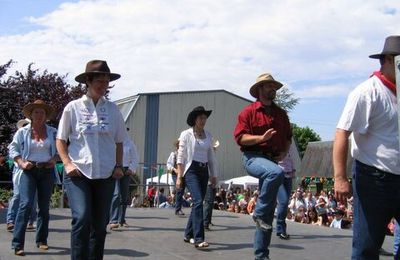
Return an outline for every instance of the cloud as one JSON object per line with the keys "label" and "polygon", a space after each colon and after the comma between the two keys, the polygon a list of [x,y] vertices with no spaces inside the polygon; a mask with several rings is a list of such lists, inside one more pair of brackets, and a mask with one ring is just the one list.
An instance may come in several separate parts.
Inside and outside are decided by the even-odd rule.
{"label": "cloud", "polygon": [[[347,78],[362,80],[378,65],[366,57],[370,54],[381,50],[383,41],[386,35],[400,33],[398,26],[400,1],[346,0],[316,1],[309,0],[295,1],[286,0],[266,1],[217,1],[205,0],[200,3],[196,1],[125,0],[121,1],[85,1],[61,4],[57,9],[41,17],[28,17],[27,20],[38,28],[28,33],[0,37],[0,61],[12,59],[19,61],[16,68],[24,70],[29,62],[35,62],[36,67],[59,73],[69,73],[69,79],[72,83],[74,76],[83,71],[87,60],[98,58],[108,60],[111,70],[123,74],[111,94],[114,99],[143,92],[203,89],[224,89],[249,98],[248,89],[258,75],[265,71],[272,72],[277,79],[289,82],[295,90],[300,81],[304,90],[295,92],[303,99],[344,95],[348,92]],[[319,82],[317,87],[315,83],[306,88],[305,83]],[[338,77],[342,82],[332,83]]]}

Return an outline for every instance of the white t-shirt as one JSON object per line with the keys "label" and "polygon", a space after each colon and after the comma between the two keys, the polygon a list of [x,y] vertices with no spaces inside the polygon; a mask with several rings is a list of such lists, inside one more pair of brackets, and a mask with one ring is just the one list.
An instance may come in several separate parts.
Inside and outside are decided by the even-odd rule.
{"label": "white t-shirt", "polygon": [[400,167],[398,131],[397,102],[396,97],[375,75],[358,86],[350,93],[337,127],[339,129],[347,130],[352,132],[351,141],[351,153],[352,157],[367,165],[373,166],[381,170],[395,174],[400,175]]}
{"label": "white t-shirt", "polygon": [[74,165],[89,179],[102,179],[110,177],[116,162],[116,143],[123,143],[127,134],[123,118],[117,106],[113,103],[103,98],[100,98],[96,106],[90,97],[84,95],[82,98],[72,101],[65,107],[59,123],[57,138],[66,141],[69,139],[68,153]]}

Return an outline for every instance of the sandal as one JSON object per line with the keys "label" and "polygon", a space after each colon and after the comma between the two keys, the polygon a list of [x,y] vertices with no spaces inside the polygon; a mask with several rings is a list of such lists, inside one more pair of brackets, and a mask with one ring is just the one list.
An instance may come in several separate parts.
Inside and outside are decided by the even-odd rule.
{"label": "sandal", "polygon": [[200,243],[196,243],[195,246],[197,248],[204,248],[209,247],[209,243],[204,241]]}
{"label": "sandal", "polygon": [[19,248],[15,248],[14,250],[14,254],[17,256],[25,256],[25,254],[24,250]]}

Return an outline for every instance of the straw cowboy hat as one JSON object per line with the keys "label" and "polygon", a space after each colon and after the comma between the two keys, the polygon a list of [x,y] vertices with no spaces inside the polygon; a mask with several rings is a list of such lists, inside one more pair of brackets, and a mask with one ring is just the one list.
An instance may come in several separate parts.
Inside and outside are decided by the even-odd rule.
{"label": "straw cowboy hat", "polygon": [[39,108],[44,109],[46,113],[46,118],[49,119],[52,117],[54,110],[55,109],[51,106],[46,104],[43,100],[38,99],[31,103],[30,103],[24,106],[23,109],[23,113],[26,118],[30,118],[31,114],[34,109]]}
{"label": "straw cowboy hat", "polygon": [[258,98],[258,93],[257,89],[259,85],[260,86],[264,83],[271,82],[269,83],[274,83],[278,90],[279,89],[284,85],[278,81],[275,80],[270,73],[264,73],[257,77],[256,82],[254,85],[252,85],[249,92],[253,97]]}
{"label": "straw cowboy hat", "polygon": [[18,129],[25,126],[26,125],[32,122],[31,121],[31,120],[27,118],[23,119],[22,119],[18,121],[16,125]]}
{"label": "straw cowboy hat", "polygon": [[86,77],[87,75],[100,74],[105,74],[109,75],[110,79],[110,81],[113,81],[118,79],[122,76],[120,74],[112,73],[111,73],[106,61],[98,60],[92,60],[87,63],[86,68],[84,73],[82,73],[75,77],[75,80],[80,83],[86,83]]}
{"label": "straw cowboy hat", "polygon": [[206,109],[202,106],[197,106],[199,107],[195,107],[188,115],[187,119],[187,123],[189,126],[193,126],[195,125],[195,121],[197,116],[203,114],[208,118],[212,112],[212,110],[204,110]]}
{"label": "straw cowboy hat", "polygon": [[395,55],[400,55],[400,36],[390,36],[385,39],[384,47],[381,53],[377,54],[370,55],[369,57],[375,59],[379,59],[385,55],[392,55],[397,56]]}

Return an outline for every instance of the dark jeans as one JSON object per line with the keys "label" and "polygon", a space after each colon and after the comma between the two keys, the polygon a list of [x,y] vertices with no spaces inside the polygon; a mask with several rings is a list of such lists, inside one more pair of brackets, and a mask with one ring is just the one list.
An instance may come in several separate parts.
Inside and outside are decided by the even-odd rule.
{"label": "dark jeans", "polygon": [[123,224],[126,222],[125,218],[127,205],[131,204],[130,203],[129,198],[129,188],[130,176],[126,175],[121,178],[122,179],[116,180],[115,181],[115,187],[111,204],[111,213],[110,211],[111,218],[110,223],[118,223]]}
{"label": "dark jeans", "polygon": [[96,179],[92,180],[85,177],[72,177],[66,176],[64,180],[72,215],[71,246],[71,260],[86,259],[103,259],[106,234],[106,228],[109,221],[110,206],[115,185],[115,181],[112,177],[105,179]]}
{"label": "dark jeans", "polygon": [[203,202],[205,195],[209,176],[208,173],[208,168],[199,166],[194,160],[192,164],[189,168],[185,174],[185,181],[188,188],[191,194],[193,203],[192,208],[187,224],[184,234],[185,238],[194,238],[195,243],[200,243],[204,241],[204,234],[203,211]]}
{"label": "dark jeans", "polygon": [[286,224],[285,220],[287,215],[288,207],[289,202],[292,188],[292,178],[284,178],[284,180],[281,186],[279,187],[277,197],[277,214],[276,227],[276,231],[279,235],[279,233],[286,234]]}
{"label": "dark jeans", "polygon": [[204,221],[204,226],[207,227],[211,224],[212,217],[212,213],[214,206],[214,201],[216,192],[216,188],[214,186],[213,188],[211,184],[208,184],[207,187],[204,203],[203,207],[204,207],[203,213]]}
{"label": "dark jeans", "polygon": [[[175,197],[176,197],[175,208],[175,212],[179,212],[182,208],[184,192],[185,188],[185,182],[183,179],[183,183],[181,188],[176,188],[176,192]],[[177,176],[176,174],[172,174],[172,178],[175,185],[176,184]]]}
{"label": "dark jeans", "polygon": [[387,225],[393,216],[400,222],[400,176],[388,173],[378,172],[371,167],[356,161],[353,165],[353,212],[354,216],[353,227],[353,235],[352,260],[375,260],[379,259],[379,252],[385,237]]}
{"label": "dark jeans", "polygon": [[26,227],[34,204],[35,194],[37,190],[39,212],[38,212],[36,238],[36,243],[42,243],[47,244],[49,219],[49,214],[50,200],[54,181],[52,173],[53,169],[38,168],[34,168],[30,170],[24,171],[20,177],[19,190],[20,201],[13,234],[12,245],[12,249],[18,248],[23,249],[24,247]]}

